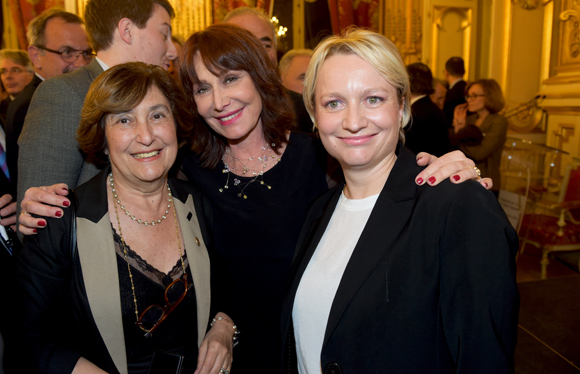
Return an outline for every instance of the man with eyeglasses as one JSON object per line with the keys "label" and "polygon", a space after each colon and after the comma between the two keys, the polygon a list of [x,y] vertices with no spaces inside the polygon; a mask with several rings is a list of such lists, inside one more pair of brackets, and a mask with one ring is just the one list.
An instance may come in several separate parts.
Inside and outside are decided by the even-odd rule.
{"label": "man with eyeglasses", "polygon": [[9,95],[2,103],[2,109],[0,113],[0,118],[5,119],[9,103],[18,95],[22,92],[25,87],[29,84],[33,76],[33,67],[29,58],[29,57],[25,51],[13,49],[2,49],[0,52],[0,79],[5,89]]}
{"label": "man with eyeglasses", "polygon": [[6,134],[6,153],[8,169],[10,173],[13,190],[12,196],[16,197],[18,148],[17,141],[22,129],[27,112],[33,95],[40,83],[47,79],[73,71],[82,66],[86,66],[92,60],[93,56],[82,19],[76,15],[59,9],[52,8],[43,12],[32,20],[28,27],[27,37],[29,42],[28,53],[34,67],[34,75],[32,80],[10,104],[7,111],[5,128]]}

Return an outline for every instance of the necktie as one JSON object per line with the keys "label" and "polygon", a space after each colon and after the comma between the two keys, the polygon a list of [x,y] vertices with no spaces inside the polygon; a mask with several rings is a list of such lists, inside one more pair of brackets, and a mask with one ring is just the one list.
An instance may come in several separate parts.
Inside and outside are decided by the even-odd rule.
{"label": "necktie", "polygon": [[6,160],[6,154],[1,144],[0,145],[0,168],[9,180],[10,180],[10,177],[8,168]]}

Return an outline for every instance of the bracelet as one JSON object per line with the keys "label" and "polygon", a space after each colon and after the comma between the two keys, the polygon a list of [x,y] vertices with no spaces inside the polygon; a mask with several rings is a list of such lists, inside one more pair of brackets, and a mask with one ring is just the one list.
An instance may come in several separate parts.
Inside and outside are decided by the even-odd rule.
{"label": "bracelet", "polygon": [[225,321],[231,323],[233,326],[234,334],[232,340],[235,343],[237,339],[240,332],[235,324],[230,320],[226,318],[220,317],[216,317],[218,318],[213,318],[211,324],[210,322],[210,327],[213,327],[214,324],[219,321]]}

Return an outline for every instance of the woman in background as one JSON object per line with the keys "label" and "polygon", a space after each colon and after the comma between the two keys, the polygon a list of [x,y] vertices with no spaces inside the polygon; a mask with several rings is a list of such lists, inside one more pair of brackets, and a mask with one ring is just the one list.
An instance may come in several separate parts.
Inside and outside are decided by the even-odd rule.
{"label": "woman in background", "polygon": [[409,120],[409,82],[402,59],[394,44],[381,35],[366,30],[350,30],[342,37],[330,37],[317,46],[306,75],[304,93],[306,108],[314,119],[324,146],[342,165],[346,181],[317,198],[310,205],[291,273],[291,280],[282,313],[283,372],[307,374],[336,373],[513,373],[513,355],[517,336],[518,294],[515,278],[515,256],[518,246],[517,236],[494,196],[471,180],[457,186],[445,181],[435,187],[417,186],[413,178],[420,170],[411,151],[404,147],[403,128]]}
{"label": "woman in background", "polygon": [[[472,159],[483,175],[488,176],[495,181],[492,190],[497,197],[501,188],[500,166],[502,153],[507,134],[508,120],[497,112],[502,110],[505,104],[504,98],[498,83],[492,79],[481,79],[471,83],[467,86],[466,103],[457,106],[454,113],[453,124],[454,129],[451,138],[452,145],[465,153],[466,156]],[[467,117],[467,111],[473,113]]]}

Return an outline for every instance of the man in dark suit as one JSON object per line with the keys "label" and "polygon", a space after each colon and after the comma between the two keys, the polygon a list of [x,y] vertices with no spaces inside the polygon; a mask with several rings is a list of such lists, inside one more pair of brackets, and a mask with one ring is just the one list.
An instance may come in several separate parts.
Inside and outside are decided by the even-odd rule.
{"label": "man in dark suit", "polygon": [[[17,141],[22,129],[24,122],[33,94],[43,80],[75,70],[79,67],[87,65],[92,59],[92,53],[84,27],[84,23],[81,18],[74,14],[56,8],[52,8],[43,12],[32,20],[29,25],[27,35],[29,44],[28,53],[33,64],[35,74],[32,80],[16,98],[8,106],[5,130],[6,134],[6,147],[7,159],[13,187],[12,195],[16,198],[18,146]],[[76,52],[83,52],[82,56]]]}
{"label": "man in dark suit", "polygon": [[412,121],[406,128],[406,138],[405,145],[416,154],[420,152],[427,152],[439,157],[448,152],[449,146],[448,129],[444,114],[439,107],[431,101],[429,96],[433,91],[432,83],[433,79],[431,71],[428,66],[422,63],[414,63],[407,66],[410,81]]}
{"label": "man in dark suit", "polygon": [[71,189],[90,179],[99,171],[96,166],[86,161],[77,144],[76,133],[84,100],[92,81],[100,74],[111,66],[132,61],[140,61],[161,66],[168,70],[169,61],[177,57],[176,49],[171,39],[171,19],[174,15],[174,11],[168,0],[88,0],[85,10],[86,29],[92,46],[96,53],[96,58],[88,65],[82,67],[71,73],[55,77],[44,82],[37,89],[32,99],[18,143],[19,147],[18,172],[18,202],[23,199],[25,191],[30,187],[66,183]]}
{"label": "man in dark suit", "polygon": [[[250,31],[263,45],[267,52],[271,60],[276,66],[278,65],[277,54],[277,48],[274,25],[270,21],[262,9],[257,8],[243,7],[239,7],[228,13],[224,18],[223,22],[236,25]],[[312,132],[313,125],[309,115],[304,105],[303,96],[299,93],[286,89],[286,93],[290,96],[294,104],[296,117],[296,122],[295,131]]]}
{"label": "man in dark suit", "polygon": [[444,104],[444,111],[449,127],[452,125],[454,109],[457,105],[465,103],[465,91],[466,83],[463,79],[465,72],[464,60],[460,57],[452,57],[446,62],[445,69],[445,78],[449,85]]}

